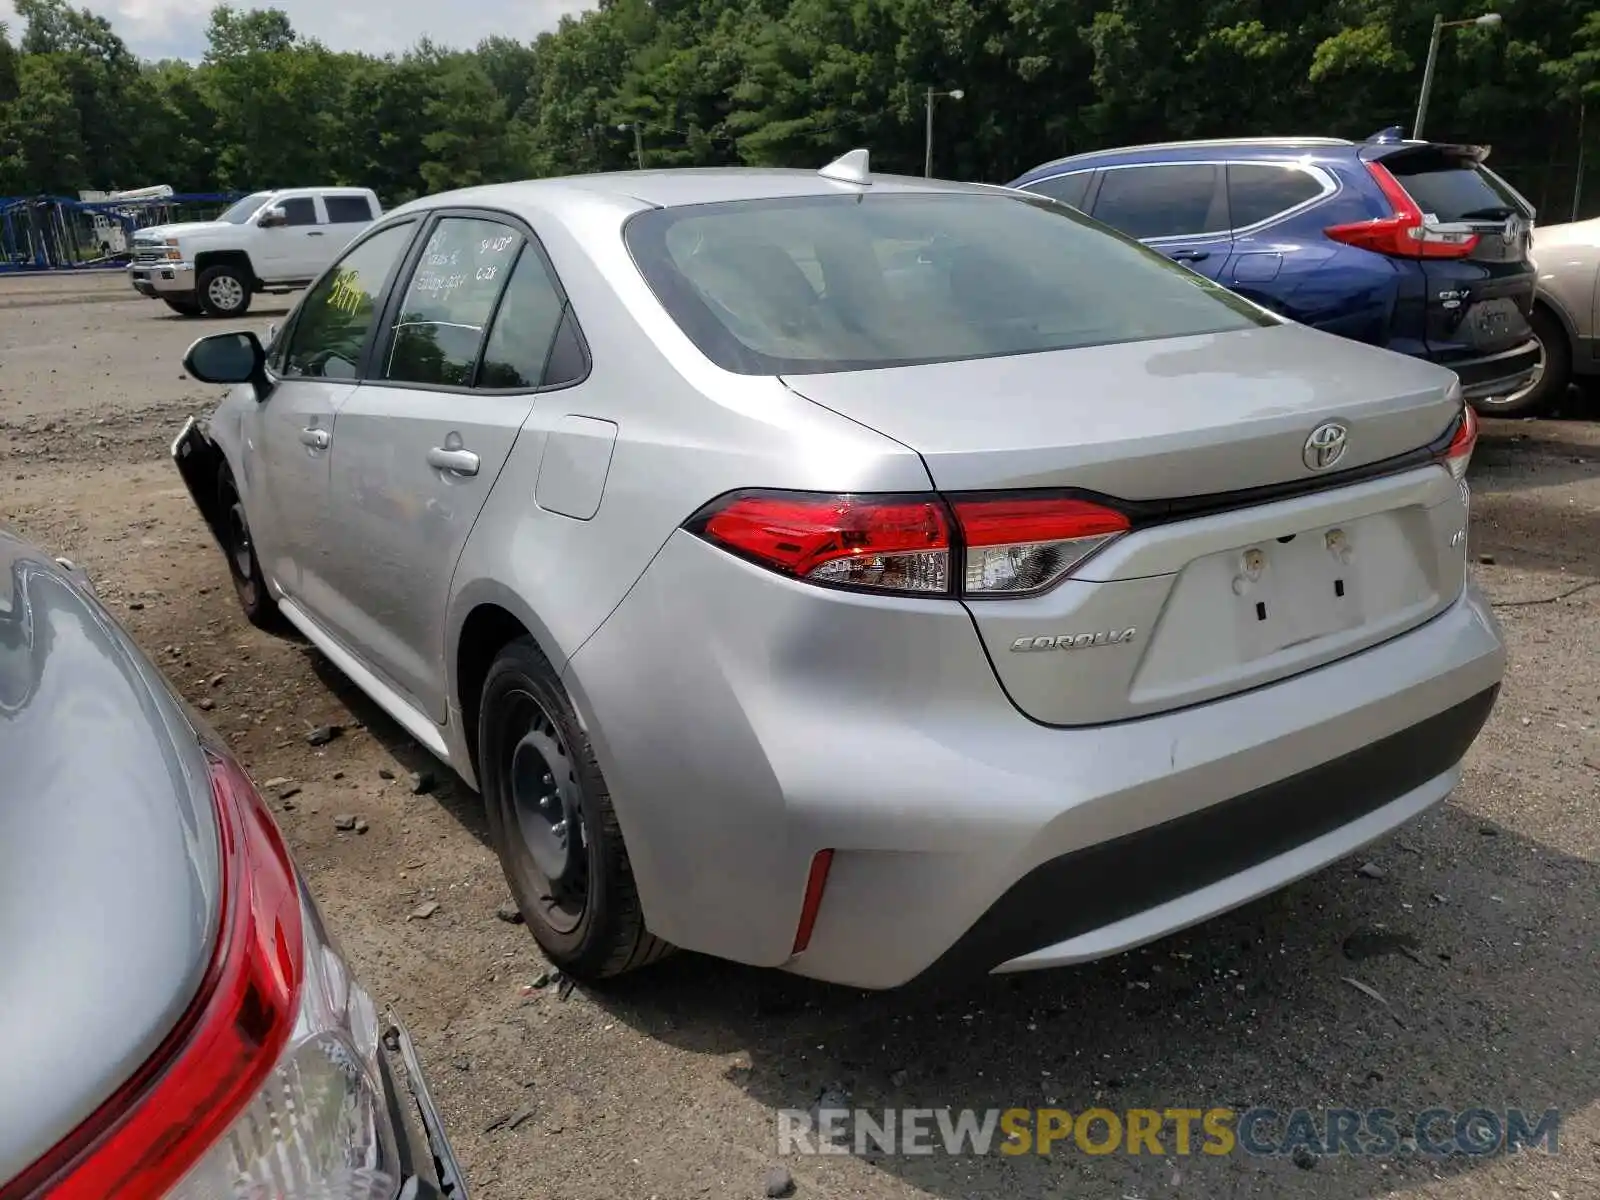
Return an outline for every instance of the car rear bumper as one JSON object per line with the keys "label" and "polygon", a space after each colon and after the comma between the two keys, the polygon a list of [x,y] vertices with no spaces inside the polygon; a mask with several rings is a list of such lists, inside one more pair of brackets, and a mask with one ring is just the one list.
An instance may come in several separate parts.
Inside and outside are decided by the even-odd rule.
{"label": "car rear bumper", "polygon": [[[1459,778],[1459,761],[1487,714],[1505,665],[1500,632],[1486,601],[1470,587],[1443,613],[1401,636],[1323,667],[1215,702],[1099,727],[1050,728],[1026,719],[1008,701],[963,609],[957,604],[826,592],[782,579],[678,533],[603,627],[571,658],[566,677],[607,776],[652,932],[682,947],[861,987],[895,987],[935,966],[1011,970],[1081,961],[1146,942],[1272,890],[1342,856],[1444,798]],[[810,864],[821,849],[835,852],[808,949],[792,953]]]}
{"label": "car rear bumper", "polygon": [[128,268],[129,279],[134,290],[149,298],[175,298],[194,294],[196,290],[195,272],[191,264],[180,262],[132,263]]}
{"label": "car rear bumper", "polygon": [[1530,340],[1525,344],[1482,358],[1440,364],[1455,371],[1460,381],[1464,397],[1469,400],[1507,396],[1525,387],[1532,379],[1539,365],[1541,352],[1537,340]]}
{"label": "car rear bumper", "polygon": [[401,1194],[417,1200],[468,1200],[465,1177],[444,1129],[444,1125],[425,1080],[415,1048],[405,1029],[391,1013],[380,1060],[391,1119],[402,1143],[399,1149],[408,1174],[407,1187],[416,1186]]}

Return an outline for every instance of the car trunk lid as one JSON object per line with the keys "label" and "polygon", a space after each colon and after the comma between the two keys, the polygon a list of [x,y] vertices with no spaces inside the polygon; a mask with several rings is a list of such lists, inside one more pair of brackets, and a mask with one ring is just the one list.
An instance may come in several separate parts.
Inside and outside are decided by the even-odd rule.
{"label": "car trunk lid", "polygon": [[[1462,412],[1453,378],[1435,366],[1288,325],[1260,330],[983,360],[789,378],[789,387],[922,453],[934,485],[944,494],[1067,488],[1128,512],[1133,526],[1057,584],[1036,595],[965,600],[1002,685],[1026,714],[1050,725],[1086,725],[1144,716],[1261,685],[1365,649],[1420,623],[1449,605],[1465,583],[1465,490],[1431,457]],[[1342,430],[1345,450],[1325,463],[1318,431]]]}

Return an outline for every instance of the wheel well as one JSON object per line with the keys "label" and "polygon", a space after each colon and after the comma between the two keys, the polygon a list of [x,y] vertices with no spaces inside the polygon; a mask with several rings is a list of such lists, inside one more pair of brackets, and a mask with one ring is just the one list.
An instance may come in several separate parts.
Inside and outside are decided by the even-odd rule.
{"label": "wheel well", "polygon": [[247,283],[253,286],[257,281],[251,262],[247,253],[241,250],[203,252],[197,255],[194,265],[197,276],[204,271],[212,267],[224,265],[235,267],[242,272]]}
{"label": "wheel well", "polygon": [[1570,343],[1574,337],[1574,332],[1563,311],[1541,294],[1536,293],[1533,308],[1544,312],[1563,332]]}
{"label": "wheel well", "polygon": [[512,641],[529,635],[529,631],[513,614],[495,604],[482,604],[472,610],[463,625],[458,645],[457,660],[457,687],[466,743],[475,771],[477,767],[477,748],[479,702],[487,675],[500,651]]}

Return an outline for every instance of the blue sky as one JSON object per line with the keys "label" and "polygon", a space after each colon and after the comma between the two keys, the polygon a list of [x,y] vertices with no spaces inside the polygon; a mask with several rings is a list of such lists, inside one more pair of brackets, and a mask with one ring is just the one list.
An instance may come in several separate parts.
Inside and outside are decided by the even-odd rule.
{"label": "blue sky", "polygon": [[[377,54],[403,50],[425,35],[446,46],[469,46],[486,36],[497,34],[527,40],[553,26],[561,15],[589,6],[583,0],[431,0],[280,0],[251,3],[247,0],[234,0],[235,8],[280,7],[288,13],[296,30],[340,50],[360,50]],[[146,58],[175,57],[197,59],[205,50],[204,32],[214,0],[74,0],[68,1],[107,17],[132,51]],[[16,32],[19,26],[9,0],[0,0],[0,20]]]}

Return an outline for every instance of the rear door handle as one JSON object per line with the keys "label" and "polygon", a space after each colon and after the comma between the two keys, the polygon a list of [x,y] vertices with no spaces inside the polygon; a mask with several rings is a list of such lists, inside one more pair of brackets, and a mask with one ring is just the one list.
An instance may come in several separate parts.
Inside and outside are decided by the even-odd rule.
{"label": "rear door handle", "polygon": [[310,237],[320,237],[324,236],[324,232],[312,230],[314,231],[308,231],[307,236]]}
{"label": "rear door handle", "polygon": [[1208,250],[1178,250],[1173,252],[1170,257],[1177,261],[1201,261],[1209,257],[1210,253]]}
{"label": "rear door handle", "polygon": [[472,476],[477,474],[480,468],[480,457],[467,449],[435,447],[428,449],[426,457],[428,464],[434,468],[464,476]]}
{"label": "rear door handle", "polygon": [[319,450],[325,449],[331,444],[331,435],[324,429],[313,427],[308,427],[301,430],[299,436],[300,442],[309,448]]}

